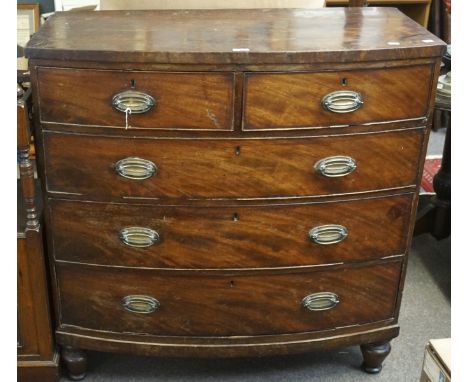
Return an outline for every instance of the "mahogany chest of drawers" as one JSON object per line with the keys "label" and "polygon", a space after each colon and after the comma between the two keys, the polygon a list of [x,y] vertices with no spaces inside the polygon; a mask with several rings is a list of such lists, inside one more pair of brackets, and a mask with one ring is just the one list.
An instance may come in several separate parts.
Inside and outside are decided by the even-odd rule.
{"label": "mahogany chest of drawers", "polygon": [[256,356],[300,352],[337,346],[362,345],[365,371],[378,372],[399,329],[397,321],[441,54],[445,44],[394,8],[357,8],[353,9],[290,10],[112,11],[55,14],[27,45],[35,96],[39,165],[43,181],[48,248],[54,282],[55,309],[58,320],[56,335],[72,380],[85,375],[85,350],[196,357]]}

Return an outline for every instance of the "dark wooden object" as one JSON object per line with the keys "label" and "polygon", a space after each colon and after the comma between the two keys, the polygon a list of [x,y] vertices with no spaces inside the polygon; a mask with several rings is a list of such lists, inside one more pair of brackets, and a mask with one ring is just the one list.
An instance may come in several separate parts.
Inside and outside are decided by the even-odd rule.
{"label": "dark wooden object", "polygon": [[[231,10],[62,13],[51,17],[27,48],[39,112],[35,121],[40,131],[38,157],[44,185],[50,258],[55,282],[55,307],[59,321],[56,329],[57,341],[66,348],[64,360],[73,379],[84,377],[86,361],[82,349],[173,356],[212,357],[259,356],[294,353],[340,346],[363,345],[365,371],[378,372],[389,348],[386,344],[399,333],[397,320],[433,101],[443,43],[395,9],[352,8],[345,10]],[[123,106],[116,102],[135,92],[139,96]],[[134,102],[146,112],[130,114],[126,107],[135,107]]]}
{"label": "dark wooden object", "polygon": [[[440,40],[434,38],[422,27],[393,8],[376,10],[376,8],[367,7],[350,9],[345,12],[332,9],[305,9],[300,12],[293,9],[203,10],[131,11],[112,11],[90,12],[84,18],[82,13],[56,14],[37,34],[33,35],[26,49],[26,53],[30,58],[52,60],[96,61],[100,63],[118,63],[147,64],[147,68],[154,64],[207,64],[262,65],[359,62],[436,57],[441,56],[443,49]],[[365,25],[373,33],[362,33],[363,18],[367,19]],[[400,42],[398,48],[388,44],[389,40]],[[71,31],[80,30],[80,33],[62,34],[64,30]],[[142,33],[152,38],[141,38]],[[343,24],[347,29],[343,34]],[[220,70],[213,66],[211,70]],[[128,33],[121,33],[124,28]]]}
{"label": "dark wooden object", "polygon": [[446,108],[443,110],[448,112],[448,124],[445,137],[441,166],[433,180],[433,185],[436,196],[431,197],[430,201],[418,212],[417,220],[414,232],[414,236],[425,233],[429,233],[437,239],[441,240],[449,236],[451,232],[451,131],[450,110]]}
{"label": "dark wooden object", "polygon": [[[65,327],[70,326],[115,332],[168,336],[187,336],[204,337],[273,335],[287,333],[299,333],[333,329],[340,326],[365,324],[387,319],[392,316],[397,292],[398,277],[401,271],[401,263],[399,259],[390,263],[371,266],[324,270],[314,270],[307,272],[297,270],[293,273],[262,273],[210,274],[182,272],[175,274],[171,271],[157,273],[153,270],[107,268],[69,264],[60,264],[57,268],[58,277],[62,280],[61,294],[62,318]],[[313,312],[301,307],[301,302],[308,294],[330,290],[340,296],[340,302],[335,309]],[[122,308],[122,297],[136,294],[149,296],[158,300],[162,306],[153,314],[134,314]]]}
{"label": "dark wooden object", "polygon": [[[314,265],[347,261],[351,262],[379,258],[386,255],[404,254],[412,200],[411,193],[357,200],[278,205],[213,207],[163,207],[148,205],[134,205],[51,200],[50,220],[55,258],[60,260],[102,265],[139,266],[154,268],[191,268],[195,269],[212,268],[216,269],[231,268],[238,269]],[[159,235],[159,242],[150,247],[138,249],[123,245],[119,236],[119,229],[134,225],[153,228]],[[309,230],[317,226],[339,222],[349,229],[349,237],[338,245],[319,245],[311,241],[308,236]],[[222,248],[222,253],[212,255],[217,248]],[[283,244],[285,240],[289,241],[287,248]]]}
{"label": "dark wooden object", "polygon": [[[424,138],[424,130],[419,128],[402,131],[371,134],[349,134],[337,136],[332,139],[326,137],[302,138],[254,139],[177,139],[134,139],[127,137],[113,137],[44,133],[43,144],[48,153],[44,165],[48,175],[46,181],[48,191],[56,196],[71,194],[94,200],[114,200],[147,198],[181,203],[193,199],[238,198],[240,188],[244,198],[275,198],[283,196],[306,196],[368,191],[396,187],[413,187],[417,182],[418,159]],[[312,170],[318,160],[344,152],[356,161],[358,167],[351,177],[327,178]],[[151,161],[157,166],[157,173],[150,178],[136,182],[117,175],[115,165],[119,160],[136,156]],[[371,176],[379,171],[379,177]]]}
{"label": "dark wooden object", "polygon": [[[446,129],[441,166],[433,180],[433,186],[435,194],[418,212],[414,233],[415,236],[424,233],[429,233],[437,239],[440,240],[449,236],[451,232],[451,99],[437,95],[434,108],[434,119],[440,113],[445,117]],[[451,56],[444,55],[443,60],[445,64],[443,71],[446,73],[451,70]],[[441,121],[434,121],[434,124]]]}
{"label": "dark wooden object", "polygon": [[449,44],[451,43],[451,7],[446,6],[447,1],[439,0],[432,0],[430,12],[429,24],[428,29],[433,33],[444,41]]}
{"label": "dark wooden object", "polygon": [[384,359],[388,356],[391,350],[391,346],[389,342],[384,342],[380,343],[376,343],[360,345],[364,360],[362,366],[362,367],[366,372],[371,374],[375,374],[380,372],[382,368],[382,363]]}
{"label": "dark wooden object", "polygon": [[76,349],[70,346],[64,346],[62,350],[62,358],[67,369],[69,374],[70,379],[76,381],[81,380],[86,376],[87,360],[86,353],[80,349]]}
{"label": "dark wooden object", "polygon": [[30,141],[29,110],[32,92],[28,91],[17,98],[17,145],[19,153],[20,180],[17,185],[18,189],[17,269],[18,319],[17,367],[18,381],[25,382],[32,381],[57,381],[59,376],[58,359],[58,353],[54,345],[48,297],[48,292],[41,226],[37,200],[37,190],[34,179],[34,173],[33,164],[29,157]]}

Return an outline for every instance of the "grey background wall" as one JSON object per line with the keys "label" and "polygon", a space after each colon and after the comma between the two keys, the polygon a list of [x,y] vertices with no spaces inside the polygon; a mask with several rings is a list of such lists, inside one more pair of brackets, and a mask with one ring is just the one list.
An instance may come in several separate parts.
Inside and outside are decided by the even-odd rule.
{"label": "grey background wall", "polygon": [[41,15],[42,13],[53,12],[55,9],[54,4],[54,0],[41,0],[37,1],[31,0],[17,0],[18,5],[19,4],[24,3],[39,3],[40,5],[40,11]]}

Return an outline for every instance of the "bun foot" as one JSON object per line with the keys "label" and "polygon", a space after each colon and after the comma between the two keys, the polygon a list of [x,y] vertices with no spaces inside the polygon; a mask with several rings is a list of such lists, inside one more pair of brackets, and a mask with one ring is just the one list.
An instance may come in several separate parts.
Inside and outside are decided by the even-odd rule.
{"label": "bun foot", "polygon": [[379,373],[382,369],[382,364],[385,358],[387,357],[391,350],[390,342],[384,342],[380,343],[367,344],[361,345],[361,350],[364,360],[362,366],[361,366],[364,371],[370,374],[375,374]]}
{"label": "bun foot", "polygon": [[87,364],[87,358],[86,353],[82,350],[74,348],[69,346],[65,346],[62,350],[62,357],[63,361],[68,373],[69,379],[75,381],[83,380],[86,374]]}

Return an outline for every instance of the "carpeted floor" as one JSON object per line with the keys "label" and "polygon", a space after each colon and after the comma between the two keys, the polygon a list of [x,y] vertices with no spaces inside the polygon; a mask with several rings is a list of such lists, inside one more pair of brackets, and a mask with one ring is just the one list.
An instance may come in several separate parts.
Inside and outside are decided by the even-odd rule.
{"label": "carpeted floor", "polygon": [[223,381],[248,382],[267,381],[271,382],[282,381],[359,382],[363,381],[388,382],[419,382],[425,344],[429,339],[450,337],[450,238],[439,242],[428,235],[422,235],[414,239],[410,259],[400,315],[401,332],[399,337],[392,342],[393,350],[385,362],[381,375],[367,375],[358,369],[362,360],[358,347],[339,349],[331,351],[290,356],[253,359],[209,360],[181,359],[170,359],[89,352],[89,364],[86,382],[127,382],[166,381],[171,382],[194,381]]}
{"label": "carpeted floor", "polygon": [[445,140],[446,129],[445,128],[441,128],[436,131],[431,130],[429,140],[427,151],[427,155],[442,155],[444,142]]}

